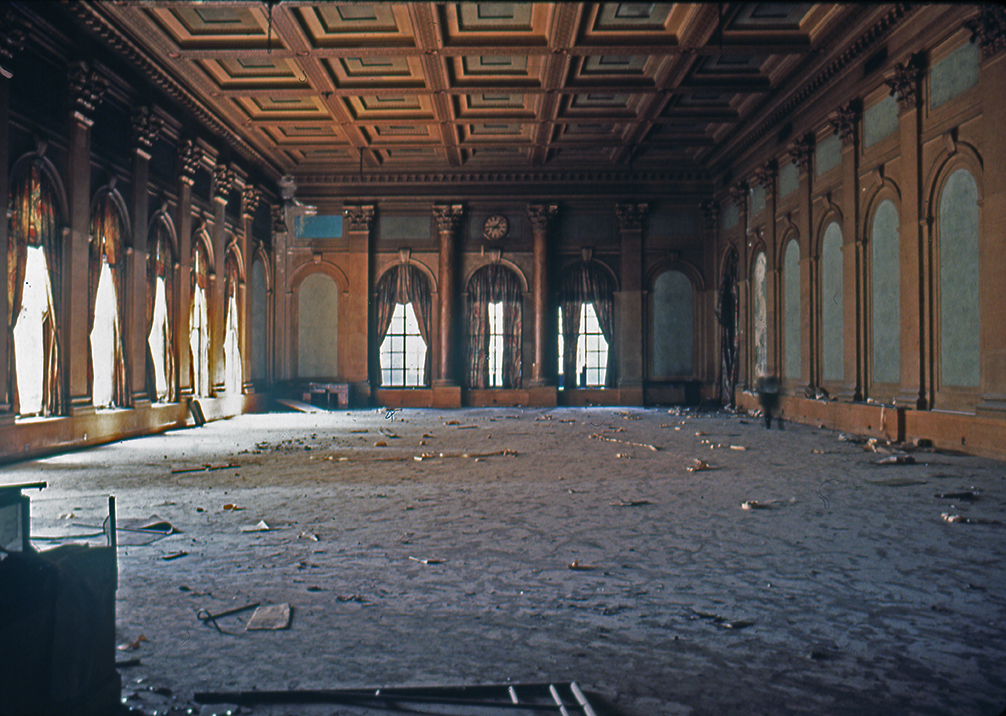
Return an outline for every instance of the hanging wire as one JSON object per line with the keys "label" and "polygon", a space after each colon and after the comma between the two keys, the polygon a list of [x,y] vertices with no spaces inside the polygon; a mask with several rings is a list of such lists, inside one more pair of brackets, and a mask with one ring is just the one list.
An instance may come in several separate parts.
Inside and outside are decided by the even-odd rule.
{"label": "hanging wire", "polygon": [[268,25],[267,32],[267,54],[271,54],[271,50],[272,20],[273,9],[275,2],[272,0],[268,0],[266,4],[267,8]]}

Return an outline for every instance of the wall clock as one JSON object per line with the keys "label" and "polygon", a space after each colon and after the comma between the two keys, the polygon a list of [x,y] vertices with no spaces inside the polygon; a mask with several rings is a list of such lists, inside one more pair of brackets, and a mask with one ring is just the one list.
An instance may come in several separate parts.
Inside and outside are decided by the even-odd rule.
{"label": "wall clock", "polygon": [[505,216],[498,214],[493,214],[486,218],[483,225],[483,234],[486,240],[495,241],[503,238],[508,233],[508,221]]}

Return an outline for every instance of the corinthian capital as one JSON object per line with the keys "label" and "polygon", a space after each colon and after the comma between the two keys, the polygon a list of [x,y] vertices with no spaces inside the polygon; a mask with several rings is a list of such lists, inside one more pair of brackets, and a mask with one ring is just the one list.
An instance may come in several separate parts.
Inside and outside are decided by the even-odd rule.
{"label": "corinthian capital", "polygon": [[366,232],[370,232],[375,213],[375,207],[371,205],[363,206],[347,206],[343,208],[344,217],[349,221],[349,231]]}
{"label": "corinthian capital", "polygon": [[558,213],[558,205],[554,204],[547,205],[541,204],[529,204],[527,210],[528,215],[534,233],[547,233],[550,225]]}
{"label": "corinthian capital", "polygon": [[921,98],[919,87],[925,72],[924,59],[920,52],[911,56],[907,62],[896,64],[893,69],[893,75],[884,81],[891,88],[890,95],[896,95],[899,106],[899,112],[903,113],[918,108]]}
{"label": "corinthian capital", "polygon": [[972,31],[971,42],[979,45],[983,60],[986,60],[1006,49],[1006,9],[999,5],[989,4],[981,6],[977,17],[964,23],[964,27]]}
{"label": "corinthian capital", "polygon": [[644,203],[638,204],[617,204],[615,208],[616,214],[622,231],[629,230],[638,230],[642,228],[642,222],[648,209],[648,204]]}
{"label": "corinthian capital", "polygon": [[439,232],[456,232],[463,216],[464,209],[463,205],[457,204],[455,205],[433,205],[433,211]]}
{"label": "corinthian capital", "polygon": [[91,67],[87,61],[77,61],[69,66],[68,74],[69,84],[69,93],[73,110],[89,121],[93,119],[92,114],[102,99],[109,86],[108,80]]}

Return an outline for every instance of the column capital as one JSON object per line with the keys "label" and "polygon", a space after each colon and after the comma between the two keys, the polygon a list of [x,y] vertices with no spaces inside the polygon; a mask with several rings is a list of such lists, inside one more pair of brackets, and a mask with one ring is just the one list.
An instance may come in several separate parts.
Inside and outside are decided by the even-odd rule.
{"label": "column capital", "polygon": [[775,188],[775,180],[778,174],[776,161],[773,159],[768,161],[757,169],[755,171],[752,177],[754,183],[763,187],[767,198],[774,196]]}
{"label": "column capital", "polygon": [[740,209],[745,209],[749,188],[747,181],[740,181],[728,190],[729,196],[732,202]]}
{"label": "column capital", "polygon": [[253,217],[262,199],[262,195],[259,189],[253,184],[246,184],[242,190],[241,197],[241,216],[250,218]]}
{"label": "column capital", "polygon": [[203,155],[202,148],[194,141],[190,139],[183,141],[179,146],[178,152],[179,164],[179,171],[183,181],[187,181],[190,185],[194,180],[195,175],[202,161]]}
{"label": "column capital", "polygon": [[806,173],[810,171],[811,164],[815,143],[815,136],[811,133],[807,133],[796,139],[792,142],[788,150],[792,163],[797,166],[801,173]]}
{"label": "column capital", "polygon": [[642,203],[638,204],[616,204],[615,209],[616,215],[619,221],[621,231],[632,230],[641,230],[642,226],[642,222],[648,209],[648,203]]}
{"label": "column capital", "polygon": [[922,53],[915,53],[904,63],[896,63],[892,71],[892,75],[883,81],[891,88],[890,95],[896,95],[899,106],[899,115],[918,108],[921,101],[921,93],[919,89],[920,82],[925,73],[925,60]]}
{"label": "column capital", "polygon": [[4,61],[9,60],[22,49],[31,25],[29,21],[20,13],[14,10],[8,3],[0,12],[0,60]]}
{"label": "column capital", "polygon": [[854,145],[857,135],[858,123],[862,115],[861,102],[857,99],[853,99],[836,110],[833,117],[829,121],[835,132],[839,137],[844,147],[849,147]]}
{"label": "column capital", "polygon": [[73,112],[81,119],[90,124],[93,120],[93,112],[102,100],[110,84],[107,79],[91,67],[87,61],[81,60],[70,64],[68,69],[69,93]]}
{"label": "column capital", "polygon": [[163,126],[163,122],[161,118],[153,114],[150,106],[139,106],[133,110],[131,117],[131,125],[133,145],[136,150],[144,153],[149,157],[152,146]]}
{"label": "column capital", "polygon": [[529,204],[527,208],[528,217],[531,222],[534,233],[547,233],[550,225],[558,213],[558,204]]}
{"label": "column capital", "polygon": [[970,41],[979,45],[981,52],[982,59],[986,60],[1006,49],[1006,11],[1002,6],[991,4],[980,6],[978,17],[964,22],[964,26],[972,32]]}
{"label": "column capital", "polygon": [[372,205],[363,205],[359,206],[346,206],[343,210],[344,217],[349,221],[349,230],[356,232],[370,232],[375,214],[375,207]]}
{"label": "column capital", "polygon": [[274,234],[287,233],[288,229],[286,222],[284,208],[282,204],[275,204],[270,206],[270,210],[272,226],[272,230]]}
{"label": "column capital", "polygon": [[232,167],[228,165],[218,164],[213,168],[213,188],[212,193],[213,199],[222,201],[226,203],[230,194],[234,187],[236,179],[236,174]]}
{"label": "column capital", "polygon": [[452,233],[457,231],[464,213],[464,206],[460,204],[452,205],[433,205],[433,212],[440,232],[448,232]]}
{"label": "column capital", "polygon": [[706,231],[715,231],[718,225],[720,217],[720,206],[718,202],[714,200],[709,200],[702,203],[701,207],[705,224]]}

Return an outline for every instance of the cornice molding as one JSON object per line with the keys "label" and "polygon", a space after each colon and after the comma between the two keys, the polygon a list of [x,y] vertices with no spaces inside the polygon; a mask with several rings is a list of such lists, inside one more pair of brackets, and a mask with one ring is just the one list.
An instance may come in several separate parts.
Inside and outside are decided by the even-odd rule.
{"label": "cornice molding", "polygon": [[312,185],[409,184],[413,185],[432,184],[475,184],[479,183],[552,184],[653,183],[690,182],[712,182],[712,177],[703,171],[688,172],[636,172],[631,174],[623,172],[510,172],[476,173],[448,172],[425,174],[401,173],[371,173],[361,175],[357,173],[298,175],[298,184],[302,186]]}

